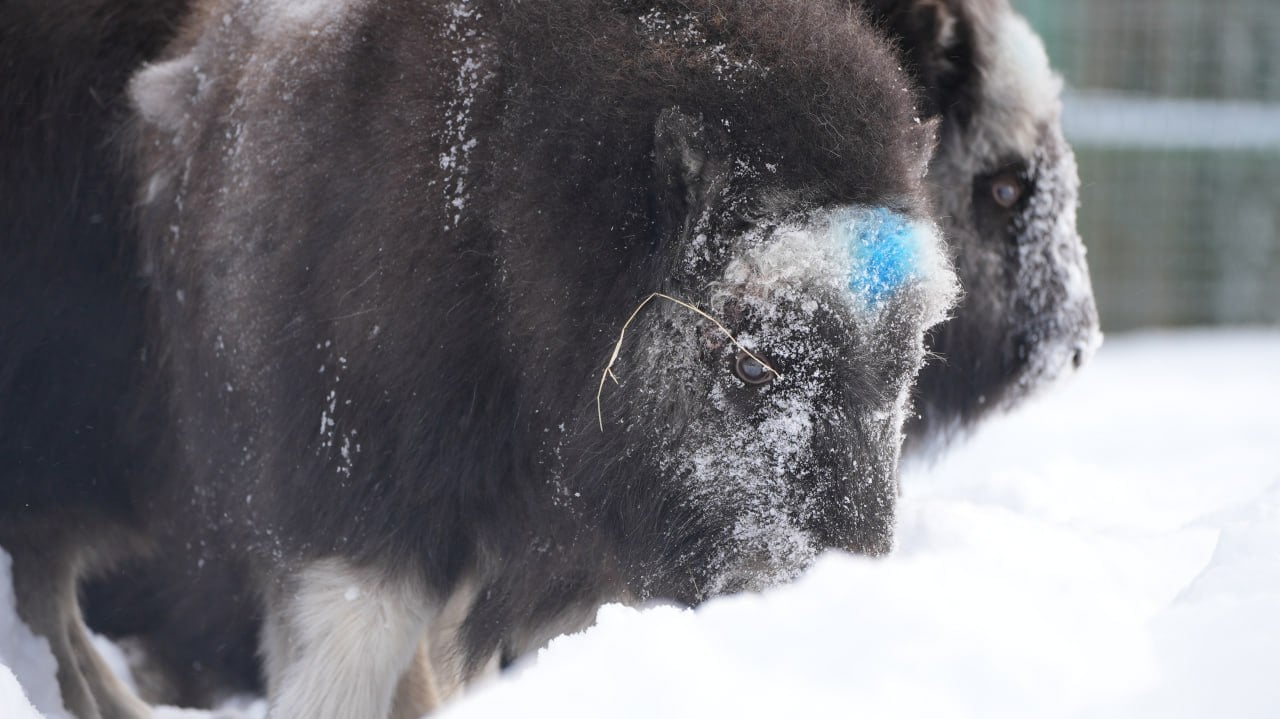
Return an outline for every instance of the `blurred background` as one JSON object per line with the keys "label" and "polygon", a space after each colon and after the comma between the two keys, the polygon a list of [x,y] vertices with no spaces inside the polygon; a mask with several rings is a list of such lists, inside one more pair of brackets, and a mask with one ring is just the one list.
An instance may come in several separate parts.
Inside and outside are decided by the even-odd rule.
{"label": "blurred background", "polygon": [[1043,37],[1052,62],[1067,81],[1064,126],[1077,152],[1082,180],[1080,230],[1086,243],[1104,330],[1115,331],[1154,326],[1280,324],[1280,0],[1011,0]]}

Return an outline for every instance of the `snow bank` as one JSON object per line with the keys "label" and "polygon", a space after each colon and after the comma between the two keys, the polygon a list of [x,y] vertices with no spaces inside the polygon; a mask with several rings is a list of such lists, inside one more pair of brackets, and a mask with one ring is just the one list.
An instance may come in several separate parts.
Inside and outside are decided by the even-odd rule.
{"label": "snow bank", "polygon": [[42,716],[28,700],[17,678],[7,666],[0,664],[0,710],[3,710],[3,715],[9,719],[40,719]]}
{"label": "snow bank", "polygon": [[51,719],[61,719],[69,716],[62,704],[56,678],[57,665],[47,640],[42,637],[36,637],[17,616],[11,571],[12,558],[0,548],[0,717],[47,717]]}
{"label": "snow bank", "polygon": [[797,583],[762,595],[715,600],[698,610],[603,608],[594,629],[555,641],[531,666],[478,692],[446,713],[450,719],[506,716],[640,717],[777,716],[992,717],[1274,717],[1280,711],[1280,518],[1280,419],[1266,398],[1280,398],[1280,332],[1192,332],[1111,339],[1085,373],[1021,412],[994,420],[935,466],[908,468],[904,481],[897,553],[883,561],[829,555]]}
{"label": "snow bank", "polygon": [[[1280,391],[1280,331],[1148,334],[1111,339],[1083,374],[1023,411],[993,421],[935,466],[908,468],[904,478],[897,553],[883,561],[828,555],[798,581],[765,594],[723,598],[698,609],[604,607],[593,629],[554,641],[538,658],[454,705],[444,716],[463,719],[517,715],[528,717],[882,716],[895,717],[1268,718],[1280,715],[1280,579],[1280,422],[1273,404]],[[0,665],[33,659],[38,666],[17,672],[30,695],[48,691],[53,673],[13,615],[5,558],[0,560]],[[0,717],[36,716],[8,674],[0,667]]]}

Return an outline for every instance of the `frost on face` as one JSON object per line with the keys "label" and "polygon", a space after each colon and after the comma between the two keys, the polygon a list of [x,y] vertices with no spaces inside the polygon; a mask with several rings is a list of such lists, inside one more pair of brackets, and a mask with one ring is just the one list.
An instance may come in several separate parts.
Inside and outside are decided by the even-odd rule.
{"label": "frost on face", "polygon": [[[750,317],[736,338],[748,349],[778,363],[782,377],[765,388],[749,388],[727,371],[714,375],[701,421],[694,423],[665,470],[687,479],[693,502],[724,509],[734,520],[731,545],[710,580],[710,593],[763,586],[791,578],[832,542],[830,524],[846,525],[834,534],[850,538],[868,527],[891,528],[893,481],[908,386],[922,359],[922,331],[945,315],[955,292],[955,277],[942,256],[935,228],[884,208],[851,207],[812,215],[741,237],[742,250],[711,289],[710,308],[715,315]],[[862,356],[904,357],[890,376],[860,377]],[[849,389],[865,379],[879,389],[862,393]]]}
{"label": "frost on face", "polygon": [[1055,378],[1075,364],[1079,364],[1092,355],[1101,341],[1084,246],[1077,232],[1076,218],[1079,181],[1074,156],[1058,131],[1049,131],[1029,162],[1029,174],[1036,187],[1025,208],[1014,220],[1013,229],[1022,273],[1016,310],[1017,316],[1030,318],[1020,335],[1020,347],[1026,366],[1022,382],[1026,384]]}
{"label": "frost on face", "polygon": [[848,289],[870,307],[878,308],[898,290],[909,282],[926,288],[923,321],[930,326],[942,320],[956,292],[955,279],[940,251],[941,244],[937,228],[930,223],[911,219],[897,212],[882,207],[853,209],[838,214],[831,219],[831,231],[837,235],[836,242],[847,248],[853,261]]}
{"label": "frost on face", "polygon": [[[755,424],[743,424],[692,451],[684,462],[692,468],[691,480],[695,497],[706,497],[719,504],[730,498],[735,506],[736,520],[732,538],[735,553],[757,558],[751,565],[720,573],[713,580],[708,593],[717,594],[739,588],[754,588],[791,579],[815,558],[821,547],[799,523],[788,500],[791,494],[789,476],[811,461],[810,454],[816,408],[810,398],[797,393],[791,396],[777,395],[763,410],[764,419]],[[717,387],[711,398],[713,409],[725,413],[731,412],[722,387]]]}
{"label": "frost on face", "polygon": [[839,225],[851,254],[856,260],[849,287],[854,294],[864,298],[872,306],[878,305],[907,280],[916,276],[919,250],[912,225],[902,216],[883,208],[860,213]]}
{"label": "frost on face", "polygon": [[781,225],[769,238],[746,238],[757,245],[727,267],[724,280],[726,284],[761,288],[800,287],[810,291],[821,289],[845,293],[861,313],[874,315],[900,290],[909,285],[922,291],[921,321],[926,328],[944,319],[957,291],[955,276],[942,251],[938,229],[930,223],[913,219],[887,208],[851,207],[825,213],[800,224]]}

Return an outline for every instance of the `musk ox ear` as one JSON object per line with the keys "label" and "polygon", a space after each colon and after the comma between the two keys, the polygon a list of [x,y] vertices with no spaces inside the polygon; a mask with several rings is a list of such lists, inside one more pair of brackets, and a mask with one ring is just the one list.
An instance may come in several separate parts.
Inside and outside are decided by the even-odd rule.
{"label": "musk ox ear", "polygon": [[729,179],[729,167],[721,138],[699,118],[675,108],[668,108],[659,113],[655,126],[654,152],[655,210],[659,226],[661,254],[666,263],[670,278],[679,284],[688,275],[705,273],[708,269],[701,260],[711,260],[715,253],[705,240],[709,219]]}
{"label": "musk ox ear", "polygon": [[873,20],[894,39],[908,71],[912,73],[922,91],[923,111],[930,116],[938,116],[967,125],[973,114],[979,80],[975,50],[975,23],[977,19],[973,9],[960,0],[867,0],[865,5]]}

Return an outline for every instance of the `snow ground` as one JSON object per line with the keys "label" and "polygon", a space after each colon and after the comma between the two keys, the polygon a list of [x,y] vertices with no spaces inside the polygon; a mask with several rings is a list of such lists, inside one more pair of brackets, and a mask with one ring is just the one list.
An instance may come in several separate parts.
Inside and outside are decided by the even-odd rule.
{"label": "snow ground", "polygon": [[[1280,716],[1280,418],[1280,330],[1144,333],[1110,338],[1086,371],[1019,412],[994,420],[934,466],[909,468],[904,477],[897,553],[884,560],[829,555],[795,584],[766,593],[723,598],[698,609],[604,607],[593,629],[557,640],[528,665],[466,697],[444,714],[450,719],[518,716],[591,717],[821,716],[936,717],[1266,718]],[[13,616],[7,557],[0,557],[0,717],[39,718],[18,685],[47,716],[58,716],[50,656]],[[210,713],[165,711],[165,719],[210,717]],[[243,715],[261,716],[260,702]]]}

